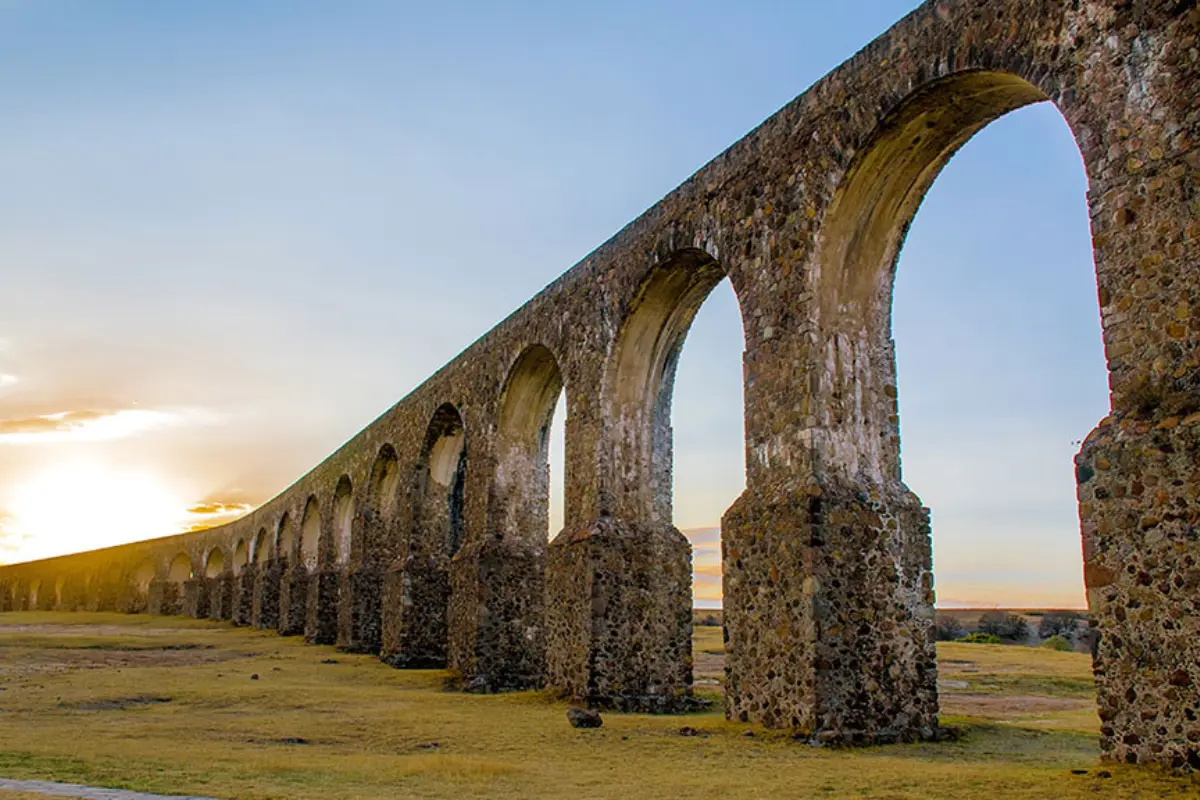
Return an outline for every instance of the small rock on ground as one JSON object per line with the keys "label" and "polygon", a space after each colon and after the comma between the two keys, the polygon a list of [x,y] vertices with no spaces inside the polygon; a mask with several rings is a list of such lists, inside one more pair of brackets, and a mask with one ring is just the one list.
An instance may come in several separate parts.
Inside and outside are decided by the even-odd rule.
{"label": "small rock on ground", "polygon": [[579,707],[570,707],[567,712],[567,718],[573,728],[599,728],[603,724],[601,716],[598,712],[593,710]]}

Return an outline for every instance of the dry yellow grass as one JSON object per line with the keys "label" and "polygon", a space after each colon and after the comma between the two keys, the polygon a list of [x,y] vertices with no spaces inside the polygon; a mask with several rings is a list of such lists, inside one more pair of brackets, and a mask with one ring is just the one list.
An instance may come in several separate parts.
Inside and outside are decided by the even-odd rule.
{"label": "dry yellow grass", "polygon": [[[736,797],[971,798],[1032,797],[1183,797],[1199,795],[1197,783],[1150,772],[1099,765],[1094,713],[1078,689],[1089,673],[1086,656],[1002,647],[951,645],[942,648],[946,679],[967,685],[947,693],[948,722],[966,727],[962,743],[830,751],[792,742],[783,736],[725,721],[719,710],[677,718],[608,714],[603,729],[578,732],[567,725],[563,705],[537,693],[477,697],[442,690],[443,672],[392,670],[377,661],[225,624],[140,616],[22,613],[0,617],[0,777],[57,780],[161,792],[236,798],[363,798]],[[979,697],[1082,701],[1090,722],[1073,706],[1018,713],[1014,719],[994,712]],[[720,658],[720,629],[697,629],[697,653]],[[681,736],[684,725],[699,729],[701,736]]]}

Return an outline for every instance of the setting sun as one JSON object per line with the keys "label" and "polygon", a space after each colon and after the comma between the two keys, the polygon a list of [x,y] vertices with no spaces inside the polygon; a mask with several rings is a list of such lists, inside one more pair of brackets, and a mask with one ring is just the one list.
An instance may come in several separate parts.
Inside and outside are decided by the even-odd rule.
{"label": "setting sun", "polygon": [[185,526],[187,504],[182,495],[153,474],[126,469],[105,467],[94,463],[80,462],[52,466],[13,487],[5,529],[16,543],[16,560],[34,559],[178,533]]}

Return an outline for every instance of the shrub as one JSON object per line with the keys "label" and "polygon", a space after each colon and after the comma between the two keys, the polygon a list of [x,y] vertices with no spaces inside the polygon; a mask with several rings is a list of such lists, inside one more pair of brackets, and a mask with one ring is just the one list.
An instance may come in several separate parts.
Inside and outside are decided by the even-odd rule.
{"label": "shrub", "polygon": [[935,625],[935,632],[937,641],[955,641],[960,639],[968,633],[963,626],[957,619],[947,616],[942,616],[937,618]]}
{"label": "shrub", "polygon": [[1040,646],[1041,648],[1053,650],[1061,652],[1073,652],[1074,648],[1072,644],[1068,639],[1061,635],[1054,635],[1044,641]]}
{"label": "shrub", "polygon": [[979,633],[989,634],[1010,641],[1019,641],[1027,638],[1029,631],[1028,626],[1024,618],[1016,614],[995,611],[986,613],[979,619],[978,628]]}
{"label": "shrub", "polygon": [[721,627],[721,623],[714,614],[710,614],[695,620],[695,625],[707,627]]}
{"label": "shrub", "polygon": [[1078,623],[1081,618],[1079,613],[1072,611],[1050,611],[1043,616],[1038,627],[1038,634],[1041,639],[1049,639],[1057,635],[1073,642],[1078,629]]}
{"label": "shrub", "polygon": [[1002,640],[998,636],[991,634],[976,632],[963,637],[957,640],[958,642],[972,644],[1001,644]]}

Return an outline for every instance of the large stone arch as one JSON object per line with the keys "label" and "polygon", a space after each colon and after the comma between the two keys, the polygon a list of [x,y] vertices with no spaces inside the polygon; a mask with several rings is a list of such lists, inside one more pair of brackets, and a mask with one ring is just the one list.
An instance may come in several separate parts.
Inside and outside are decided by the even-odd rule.
{"label": "large stone arch", "polygon": [[[218,544],[210,547],[204,558],[200,601],[197,605],[197,616],[206,616],[212,619],[228,619],[232,613],[233,575],[237,557],[236,548],[231,555],[227,551],[225,545]],[[238,544],[244,546],[243,542],[239,539]]]}
{"label": "large stone arch", "polygon": [[[252,542],[251,553],[252,563],[248,569],[254,572],[254,585],[251,591],[251,602],[250,623],[258,628],[274,629],[278,626],[279,616],[280,577],[282,567],[278,552],[277,533],[272,533],[264,526],[259,528]],[[286,524],[285,520],[280,520],[280,524]]]}
{"label": "large stone arch", "polygon": [[[933,736],[937,725],[936,666],[931,638],[933,603],[928,512],[901,481],[890,311],[893,266],[909,224],[928,186],[957,148],[991,120],[1017,107],[1046,99],[1054,101],[1075,133],[1087,170],[1098,283],[1111,378],[1113,412],[1090,438],[1078,460],[1089,603],[1101,635],[1096,660],[1104,749],[1117,759],[1183,762],[1197,751],[1182,738],[1200,697],[1178,685],[1197,686],[1195,645],[1180,638],[1178,623],[1158,624],[1122,612],[1127,597],[1155,605],[1158,620],[1191,601],[1167,579],[1198,554],[1180,549],[1188,522],[1165,511],[1191,493],[1193,467],[1176,454],[1195,451],[1193,430],[1183,422],[1197,407],[1193,277],[1196,173],[1180,146],[1181,100],[1194,74],[1148,56],[1172,38],[1161,25],[1194,35],[1197,17],[1079,5],[950,2],[926,5],[811,91],[805,101],[838,105],[843,113],[817,119],[799,132],[827,145],[799,154],[797,204],[769,191],[767,202],[779,200],[759,239],[809,241],[781,259],[776,272],[798,276],[792,290],[778,293],[798,306],[792,314],[765,296],[747,346],[746,409],[750,479],[747,491],[725,518],[725,603],[730,649],[727,714],[802,731],[826,741]],[[1167,545],[1148,548],[1138,521],[1145,519]],[[1145,479],[1173,490],[1134,494],[1129,488]],[[784,375],[798,376],[792,402],[781,401]],[[1128,643],[1158,656],[1135,667]],[[1138,575],[1157,587],[1153,598],[1138,597]],[[1122,16],[1119,35],[1102,32]]]}
{"label": "large stone arch", "polygon": [[308,578],[307,556],[303,543],[306,524],[312,557],[315,563],[319,541],[319,509],[315,495],[309,494],[298,501],[302,504],[286,517],[287,525],[280,529],[281,553],[286,552],[286,568],[281,577],[279,632],[285,635],[303,635],[307,616]]}
{"label": "large stone arch", "polygon": [[467,461],[466,430],[462,416],[454,404],[444,403],[432,413],[412,476],[413,513],[407,553],[389,572],[384,612],[383,655],[388,662],[399,667],[443,667],[447,664],[450,593],[449,564],[462,546],[464,535],[463,511]]}
{"label": "large stone arch", "polygon": [[353,516],[351,532],[355,540],[350,567],[344,578],[344,590],[339,600],[338,646],[348,651],[378,653],[381,646],[381,619],[385,568],[398,557],[402,529],[398,511],[401,480],[401,468],[395,448],[391,443],[384,443],[377,451],[367,479],[366,490]]}
{"label": "large stone arch", "polygon": [[558,357],[546,344],[536,343],[516,348],[499,385],[492,435],[492,464],[488,490],[484,535],[468,544],[455,560],[452,570],[451,665],[475,690],[521,689],[540,685],[545,668],[546,604],[545,580],[549,519],[549,444],[553,414],[566,385]]}
{"label": "large stone arch", "polygon": [[308,590],[305,620],[305,637],[307,641],[320,644],[334,644],[337,638],[338,596],[341,577],[339,533],[339,511],[345,512],[347,546],[348,548],[353,509],[353,487],[348,476],[342,475],[332,493],[327,493],[324,507],[313,495],[306,506],[301,526],[301,547],[308,573]]}
{"label": "large stone arch", "polygon": [[296,609],[304,607],[307,586],[303,586],[303,593],[298,594],[299,587],[294,579],[299,559],[297,550],[298,538],[296,533],[297,521],[296,512],[285,510],[281,515],[276,527],[276,550],[280,571],[279,594],[279,605],[277,629],[281,634],[288,635],[303,632],[303,617],[298,615]]}
{"label": "large stone arch", "polygon": [[332,512],[333,536],[333,549],[334,563],[343,569],[350,561],[353,542],[354,506],[354,493],[352,481],[348,475],[343,475],[339,480],[335,489]]}

